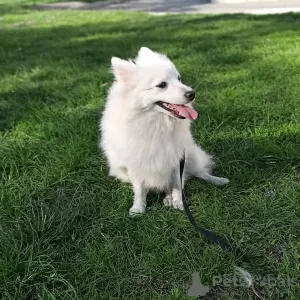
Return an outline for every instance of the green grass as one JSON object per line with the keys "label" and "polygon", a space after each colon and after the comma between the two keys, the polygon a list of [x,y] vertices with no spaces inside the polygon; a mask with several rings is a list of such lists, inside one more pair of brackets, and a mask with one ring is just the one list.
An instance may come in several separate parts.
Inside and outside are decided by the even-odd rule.
{"label": "green grass", "polygon": [[[106,160],[98,149],[98,121],[112,77],[109,72],[110,56],[133,57],[142,45],[166,53],[173,60],[182,74],[183,81],[195,87],[199,96],[196,105],[200,117],[193,125],[194,138],[218,160],[215,173],[231,178],[230,185],[222,189],[194,180],[186,186],[192,209],[198,221],[214,231],[229,238],[252,259],[248,269],[255,275],[272,275],[299,279],[300,235],[300,188],[299,179],[300,151],[300,56],[300,15],[251,16],[239,15],[202,16],[198,15],[153,17],[142,14],[56,11],[40,12],[24,10],[18,1],[13,2],[1,0],[0,5],[3,9],[0,21],[0,251],[0,299],[78,299],[83,300],[106,299],[190,299],[187,294],[193,272],[198,270],[202,282],[211,286],[213,276],[232,272],[235,260],[233,256],[206,242],[190,225],[184,213],[164,208],[160,197],[153,193],[149,198],[150,211],[142,217],[134,219],[127,217],[132,201],[131,187],[108,178]],[[246,288],[214,287],[209,296],[200,299],[255,299]],[[299,299],[300,294],[299,285],[262,289],[268,294],[267,299]],[[275,191],[275,197],[267,197],[267,191]]]}

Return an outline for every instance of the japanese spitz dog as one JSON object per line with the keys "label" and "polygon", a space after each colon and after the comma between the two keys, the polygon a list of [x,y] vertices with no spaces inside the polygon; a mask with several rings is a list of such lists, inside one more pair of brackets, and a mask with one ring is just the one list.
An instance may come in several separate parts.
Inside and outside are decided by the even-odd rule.
{"label": "japanese spitz dog", "polygon": [[213,164],[212,157],[195,144],[190,129],[191,122],[199,116],[192,106],[196,96],[195,91],[181,82],[180,75],[175,66],[165,55],[154,52],[143,46],[134,60],[124,60],[112,56],[111,63],[115,80],[109,92],[107,101],[100,124],[102,136],[101,141],[101,146],[108,160],[111,175],[123,181],[131,183],[134,191],[133,204],[129,211],[130,215],[134,215],[144,213],[146,208],[146,197],[148,189],[155,189],[167,193],[163,204],[179,209],[183,209],[179,163],[185,153],[185,159],[184,180],[192,176],[200,178],[217,185],[223,185],[229,183],[228,179],[211,175]]}

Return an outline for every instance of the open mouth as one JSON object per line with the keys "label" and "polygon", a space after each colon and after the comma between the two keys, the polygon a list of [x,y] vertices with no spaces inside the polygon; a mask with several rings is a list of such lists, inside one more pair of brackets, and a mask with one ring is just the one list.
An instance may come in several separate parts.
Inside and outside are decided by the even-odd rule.
{"label": "open mouth", "polygon": [[171,113],[177,118],[182,119],[186,119],[193,120],[197,119],[198,115],[197,111],[190,107],[184,105],[174,104],[169,103],[161,101],[156,102],[154,103],[158,105],[162,108]]}

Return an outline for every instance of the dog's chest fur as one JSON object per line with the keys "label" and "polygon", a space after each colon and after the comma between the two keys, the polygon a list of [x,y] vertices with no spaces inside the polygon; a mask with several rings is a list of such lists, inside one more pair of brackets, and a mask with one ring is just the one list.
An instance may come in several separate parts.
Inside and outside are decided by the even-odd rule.
{"label": "dog's chest fur", "polygon": [[170,184],[172,174],[179,166],[179,160],[183,155],[185,146],[190,136],[189,127],[189,122],[184,120],[177,120],[162,114],[157,118],[157,113],[155,118],[150,116],[138,118],[126,125],[128,148],[126,149],[128,166],[138,177],[143,179],[146,186],[153,188],[159,188],[166,189]]}

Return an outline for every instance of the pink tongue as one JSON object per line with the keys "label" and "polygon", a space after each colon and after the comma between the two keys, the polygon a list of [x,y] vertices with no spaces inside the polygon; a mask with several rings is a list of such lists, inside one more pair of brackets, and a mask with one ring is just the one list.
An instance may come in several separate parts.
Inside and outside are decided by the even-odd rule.
{"label": "pink tongue", "polygon": [[197,111],[192,108],[183,105],[169,104],[178,111],[180,115],[184,117],[190,119],[188,120],[193,120],[197,119],[198,115]]}

